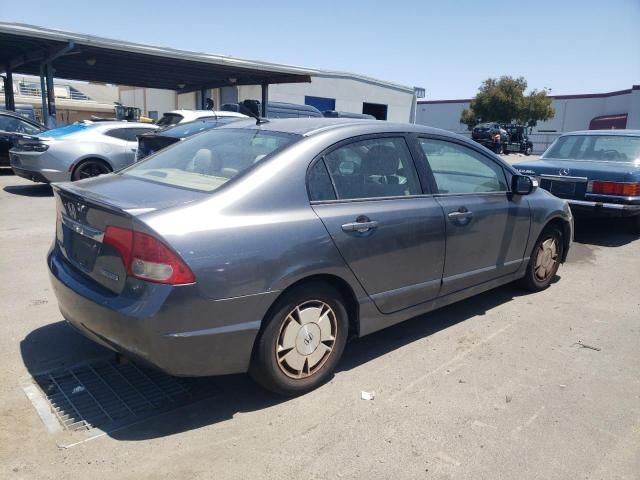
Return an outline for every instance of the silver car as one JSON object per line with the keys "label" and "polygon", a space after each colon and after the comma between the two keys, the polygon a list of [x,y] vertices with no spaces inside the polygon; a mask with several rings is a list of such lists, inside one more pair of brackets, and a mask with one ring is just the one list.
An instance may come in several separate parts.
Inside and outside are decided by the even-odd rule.
{"label": "silver car", "polygon": [[36,136],[23,138],[11,149],[9,154],[11,167],[17,175],[34,181],[47,183],[83,179],[111,172],[132,164],[135,160],[138,135],[156,130],[157,126],[144,123],[134,123],[114,121],[98,122],[85,121],[44,132]]}
{"label": "silver car", "polygon": [[574,223],[567,202],[548,193],[481,145],[454,134],[422,126],[363,120],[318,118],[236,122],[192,136],[119,172],[78,182],[53,185],[57,209],[57,235],[47,259],[52,283],[63,316],[82,333],[105,346],[174,375],[193,376],[249,372],[256,381],[277,393],[300,395],[328,380],[350,337],[362,336],[515,280],[534,292],[548,287],[569,251]]}

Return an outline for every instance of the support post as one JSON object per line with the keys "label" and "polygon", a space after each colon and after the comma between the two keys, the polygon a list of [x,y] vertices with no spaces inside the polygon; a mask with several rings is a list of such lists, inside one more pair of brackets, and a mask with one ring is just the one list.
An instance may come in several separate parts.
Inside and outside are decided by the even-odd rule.
{"label": "support post", "polygon": [[45,68],[46,72],[47,99],[48,103],[47,116],[47,121],[46,126],[49,128],[55,128],[56,114],[55,95],[53,77],[53,68],[51,63],[47,63]]}
{"label": "support post", "polygon": [[46,96],[45,75],[45,69],[44,64],[40,64],[40,78],[41,100],[41,121],[46,127],[48,118],[47,111],[48,111],[47,106]]}
{"label": "support post", "polygon": [[5,109],[11,111],[15,111],[15,102],[13,82],[11,66],[7,66],[5,74],[4,82],[5,96]]}
{"label": "support post", "polygon": [[261,86],[261,117],[266,118],[267,116],[268,96],[268,92],[269,84],[264,82]]}
{"label": "support post", "polygon": [[200,109],[202,110],[206,110],[206,101],[207,89],[205,88],[201,88],[200,93]]}

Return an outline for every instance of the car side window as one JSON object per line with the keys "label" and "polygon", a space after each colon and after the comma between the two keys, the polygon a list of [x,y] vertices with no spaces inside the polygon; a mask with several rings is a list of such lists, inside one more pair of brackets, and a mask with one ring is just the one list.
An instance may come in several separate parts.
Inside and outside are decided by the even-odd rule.
{"label": "car side window", "polygon": [[310,200],[315,201],[336,200],[336,195],[332,183],[323,159],[321,158],[309,169],[308,176],[308,185]]}
{"label": "car side window", "polygon": [[115,128],[117,129],[112,129],[105,132],[105,135],[122,140],[127,140],[127,133],[126,129],[120,128]]}
{"label": "car side window", "polygon": [[502,167],[488,158],[468,147],[452,142],[434,139],[420,138],[419,143],[426,156],[432,171],[440,194],[490,193],[507,191],[506,177]]}
{"label": "car side window", "polygon": [[386,197],[397,197],[422,194],[414,164],[404,138],[381,137],[358,141],[341,146],[324,156],[324,160],[336,190],[339,199],[352,199]]}

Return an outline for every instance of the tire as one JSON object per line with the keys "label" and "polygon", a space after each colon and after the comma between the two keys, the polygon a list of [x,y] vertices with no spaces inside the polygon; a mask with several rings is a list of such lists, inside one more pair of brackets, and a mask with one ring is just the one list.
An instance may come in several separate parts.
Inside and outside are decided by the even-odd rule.
{"label": "tire", "polygon": [[528,145],[525,149],[524,154],[526,156],[528,156],[532,154],[532,147]]}
{"label": "tire", "polygon": [[563,235],[558,228],[552,226],[546,228],[539,237],[533,249],[525,275],[522,280],[523,287],[530,291],[535,292],[542,291],[549,287],[558,270],[564,249]]}
{"label": "tire", "polygon": [[254,347],[249,373],[254,381],[266,389],[283,396],[297,396],[308,392],[323,384],[329,379],[343,352],[346,344],[349,324],[347,311],[340,293],[328,284],[315,282],[302,285],[293,289],[276,302],[265,320]]}
{"label": "tire", "polygon": [[636,215],[631,217],[626,221],[628,221],[629,229],[630,232],[637,235],[640,235],[640,215]]}
{"label": "tire", "polygon": [[88,159],[80,162],[74,169],[71,180],[76,181],[97,176],[103,174],[110,173],[112,170],[108,164],[102,160],[98,159]]}

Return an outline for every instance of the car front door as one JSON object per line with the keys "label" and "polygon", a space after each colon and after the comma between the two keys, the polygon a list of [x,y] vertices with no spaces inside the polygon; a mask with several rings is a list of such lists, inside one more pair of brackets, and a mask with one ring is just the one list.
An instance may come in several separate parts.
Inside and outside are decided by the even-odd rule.
{"label": "car front door", "polygon": [[524,258],[530,223],[530,213],[527,199],[511,194],[508,185],[508,174],[500,163],[479,151],[460,143],[440,138],[418,138],[418,143],[428,162],[437,201],[442,207],[446,224],[446,255],[441,296],[474,286],[517,271]]}
{"label": "car front door", "polygon": [[312,207],[323,222],[337,248],[356,277],[381,312],[389,313],[431,300],[439,294],[444,263],[445,243],[445,224],[441,207],[432,195],[424,193],[409,149],[404,136],[374,136],[341,143],[317,159],[310,169],[308,183]]}

